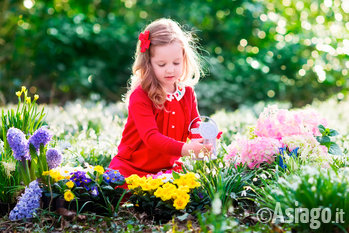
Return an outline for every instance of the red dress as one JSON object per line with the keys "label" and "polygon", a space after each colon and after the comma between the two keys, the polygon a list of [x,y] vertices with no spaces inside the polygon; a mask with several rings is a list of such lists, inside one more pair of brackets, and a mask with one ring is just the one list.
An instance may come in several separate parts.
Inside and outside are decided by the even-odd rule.
{"label": "red dress", "polygon": [[164,110],[157,109],[149,98],[146,92],[139,86],[133,92],[130,97],[128,111],[128,117],[118,149],[118,153],[111,161],[109,168],[117,170],[126,177],[135,174],[142,176],[149,174],[154,174],[164,169],[171,169],[175,161],[181,157],[181,150],[188,137],[188,127],[191,121],[198,116],[197,104],[194,91],[191,87],[184,87],[178,86],[175,93],[167,96]]}

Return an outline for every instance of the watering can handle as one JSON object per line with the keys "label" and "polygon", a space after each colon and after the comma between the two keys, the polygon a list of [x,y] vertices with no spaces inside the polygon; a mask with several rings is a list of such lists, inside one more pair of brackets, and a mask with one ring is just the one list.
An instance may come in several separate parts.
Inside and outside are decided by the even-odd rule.
{"label": "watering can handle", "polygon": [[199,116],[195,118],[190,122],[188,129],[189,132],[190,130],[190,128],[194,121],[199,118],[205,118],[209,120],[214,123],[215,126],[217,126],[215,122],[209,117],[205,116]]}

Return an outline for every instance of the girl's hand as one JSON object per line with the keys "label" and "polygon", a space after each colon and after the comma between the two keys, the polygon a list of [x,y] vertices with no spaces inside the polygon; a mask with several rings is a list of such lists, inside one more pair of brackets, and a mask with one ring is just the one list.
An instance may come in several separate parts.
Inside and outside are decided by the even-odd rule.
{"label": "girl's hand", "polygon": [[200,153],[200,152],[204,152],[205,156],[211,155],[210,154],[212,149],[212,145],[210,144],[203,145],[203,139],[198,140],[200,141],[192,141],[183,145],[182,150],[181,152],[182,156],[188,156],[192,153],[191,152],[195,154],[195,155],[197,158]]}

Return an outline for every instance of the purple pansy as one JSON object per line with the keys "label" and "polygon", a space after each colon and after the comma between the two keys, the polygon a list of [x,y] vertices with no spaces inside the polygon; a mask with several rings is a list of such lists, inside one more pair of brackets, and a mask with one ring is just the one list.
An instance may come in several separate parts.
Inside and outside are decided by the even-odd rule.
{"label": "purple pansy", "polygon": [[86,172],[82,171],[77,171],[70,174],[72,175],[70,179],[70,180],[74,182],[76,186],[80,186],[85,187],[88,191],[88,187],[86,185],[92,181],[92,180],[86,177]]}
{"label": "purple pansy", "polygon": [[120,171],[114,170],[110,170],[106,172],[103,175],[104,180],[109,184],[110,183],[115,183],[113,184],[124,181],[125,180],[124,176],[123,176],[118,172]]}
{"label": "purple pansy", "polygon": [[93,186],[91,189],[91,192],[92,196],[97,197],[99,193],[98,191],[98,187],[97,186]]}

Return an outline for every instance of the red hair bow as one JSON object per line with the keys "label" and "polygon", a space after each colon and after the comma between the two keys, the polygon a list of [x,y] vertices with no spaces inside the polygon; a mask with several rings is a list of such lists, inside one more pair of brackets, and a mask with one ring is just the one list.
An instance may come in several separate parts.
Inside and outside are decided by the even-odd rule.
{"label": "red hair bow", "polygon": [[149,35],[149,31],[145,31],[144,33],[140,33],[139,38],[139,39],[141,42],[140,46],[141,48],[141,53],[143,53],[147,50],[145,49],[148,49],[150,45]]}

